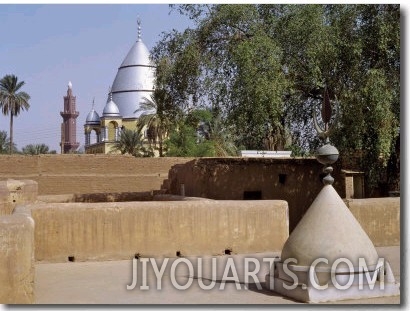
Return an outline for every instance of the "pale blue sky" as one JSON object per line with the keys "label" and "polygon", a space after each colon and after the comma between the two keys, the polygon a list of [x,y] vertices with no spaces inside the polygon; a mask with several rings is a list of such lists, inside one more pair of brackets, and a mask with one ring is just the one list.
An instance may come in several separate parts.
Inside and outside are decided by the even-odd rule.
{"label": "pale blue sky", "polygon": [[[155,4],[151,5],[137,4],[112,5],[108,4],[74,4],[16,5],[0,4],[0,25],[1,33],[0,56],[0,76],[14,74],[27,83],[22,89],[31,95],[30,109],[21,113],[14,121],[14,141],[19,149],[30,143],[44,143],[59,153],[60,149],[59,143],[61,135],[60,126],[62,119],[59,112],[63,109],[63,98],[66,94],[68,81],[72,82],[74,94],[77,98],[77,110],[81,113],[77,119],[77,141],[84,145],[83,126],[86,116],[91,109],[93,97],[95,97],[95,110],[101,114],[107,99],[107,92],[114,79],[120,64],[137,38],[137,16],[142,20],[142,40],[150,50],[159,41],[161,32],[173,29],[184,30],[190,23],[187,18],[174,11],[169,15],[170,10],[168,4]],[[9,132],[9,118],[0,114],[0,129]]]}

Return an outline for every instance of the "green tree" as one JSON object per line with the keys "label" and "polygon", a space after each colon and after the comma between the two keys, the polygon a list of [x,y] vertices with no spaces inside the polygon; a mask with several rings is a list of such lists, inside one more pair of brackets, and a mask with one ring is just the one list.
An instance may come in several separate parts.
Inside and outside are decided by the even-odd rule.
{"label": "green tree", "polygon": [[0,154],[2,154],[6,153],[9,149],[9,144],[7,136],[7,132],[4,131],[0,131]]}
{"label": "green tree", "polygon": [[219,112],[227,127],[234,126],[236,134],[236,144],[244,145],[248,148],[262,148],[264,139],[266,135],[265,128],[270,124],[278,127],[282,126],[280,119],[282,108],[282,90],[287,84],[280,64],[281,54],[280,47],[272,40],[261,26],[256,5],[182,5],[177,8],[181,13],[186,14],[197,22],[197,29],[188,29],[182,33],[174,32],[165,35],[164,40],[153,49],[153,57],[158,65],[166,58],[167,67],[166,74],[162,75],[173,99],[183,109],[190,105],[194,108],[206,105]]}
{"label": "green tree", "polygon": [[214,116],[210,109],[193,109],[184,115],[179,121],[178,125],[172,130],[169,138],[166,142],[168,149],[167,155],[172,156],[208,157],[221,156],[228,156],[237,155],[237,149],[234,143],[233,136],[228,128],[223,125],[220,115]]}
{"label": "green tree", "polygon": [[188,124],[183,124],[179,127],[171,132],[170,136],[166,143],[168,151],[167,156],[184,157],[209,157],[214,155],[214,147],[211,141],[199,139],[195,128]]}
{"label": "green tree", "polygon": [[223,157],[232,156],[236,156],[238,152],[238,148],[236,147],[235,142],[234,135],[232,134],[232,130],[225,125],[220,114],[214,115],[212,113],[208,108],[199,112],[202,112],[199,116],[199,125],[197,131],[199,136],[208,141],[213,145],[213,152],[212,156]]}
{"label": "green tree", "polygon": [[309,153],[316,149],[320,142],[312,126],[312,110],[321,103],[325,85],[333,92],[338,83],[332,83],[333,66],[332,62],[336,59],[336,51],[330,41],[332,37],[331,30],[325,19],[325,5],[284,5],[278,6],[270,5],[259,9],[271,37],[275,37],[283,53],[283,57],[281,61],[286,77],[287,83],[283,99],[284,108],[281,121],[285,128],[290,128],[293,146],[290,148],[294,150],[300,149],[302,153]]}
{"label": "green tree", "polygon": [[323,98],[324,89],[326,86],[334,103],[338,100],[340,111],[339,127],[330,138],[340,151],[342,158],[349,159],[361,151],[361,168],[366,174],[367,193],[371,195],[371,188],[383,179],[389,158],[394,155],[400,116],[400,98],[399,94],[400,76],[400,13],[398,5],[287,5],[278,8],[272,5],[267,7],[265,12],[276,14],[277,18],[272,24],[277,39],[284,50],[283,66],[286,67],[289,86],[284,104],[287,119],[290,123],[293,139],[302,150],[312,153],[320,143],[312,126],[311,118],[313,109],[317,109]]}
{"label": "green tree", "polygon": [[164,88],[169,90],[174,102],[182,108],[187,107],[207,106],[221,115],[224,124],[234,129],[236,144],[249,148],[263,148],[265,142],[305,154],[312,154],[321,143],[317,136],[312,123],[312,111],[319,108],[326,87],[333,105],[338,103],[340,112],[339,125],[330,138],[340,151],[342,160],[352,157],[358,150],[362,152],[361,168],[366,174],[366,183],[368,190],[382,180],[389,168],[398,168],[395,154],[399,149],[398,132],[400,116],[400,6],[392,4],[362,5],[325,5],[313,4],[305,5],[283,4],[262,5],[258,4],[232,5],[217,4],[213,5],[180,5],[171,7],[194,21],[195,26],[182,32],[173,31],[164,35],[163,39],[153,50],[153,60],[157,62]]}
{"label": "green tree", "polygon": [[49,146],[43,143],[41,144],[29,144],[22,148],[22,153],[25,154],[31,155],[48,154],[55,154],[56,152],[55,150],[51,150],[50,151]]}
{"label": "green tree", "polygon": [[124,128],[121,132],[119,139],[115,142],[113,148],[112,147],[113,152],[119,151],[122,154],[129,154],[138,157],[144,155],[143,141],[141,133],[136,130],[132,130]]}
{"label": "green tree", "polygon": [[[341,73],[346,70],[344,83],[340,93],[342,109],[342,117],[340,129],[333,138],[338,147],[340,146],[342,155],[348,157],[358,150],[362,151],[361,166],[366,175],[367,193],[371,195],[373,186],[386,182],[385,176],[393,173],[388,170],[398,165],[387,166],[388,162],[396,158],[396,145],[399,144],[398,131],[400,124],[400,14],[399,5],[358,5],[353,8],[332,7],[335,23],[335,29],[342,33],[339,37],[337,43],[353,50],[349,59],[340,50],[337,59],[349,61],[349,71],[339,63]],[[352,27],[347,27],[341,22],[348,19]],[[341,43],[342,39],[350,43]],[[398,184],[396,180],[391,184]],[[353,22],[350,16],[354,16]]]}
{"label": "green tree", "polygon": [[21,110],[28,110],[30,106],[28,100],[29,102],[30,96],[25,92],[20,90],[26,82],[22,81],[19,82],[17,77],[14,75],[5,75],[0,81],[0,106],[4,115],[10,115],[10,145],[9,149],[10,155],[13,151],[13,118],[19,115]]}
{"label": "green tree", "polygon": [[[0,154],[4,154],[9,153],[10,147],[10,140],[7,135],[7,132],[5,131],[0,131]],[[17,153],[17,149],[14,143],[13,146],[13,151]]]}

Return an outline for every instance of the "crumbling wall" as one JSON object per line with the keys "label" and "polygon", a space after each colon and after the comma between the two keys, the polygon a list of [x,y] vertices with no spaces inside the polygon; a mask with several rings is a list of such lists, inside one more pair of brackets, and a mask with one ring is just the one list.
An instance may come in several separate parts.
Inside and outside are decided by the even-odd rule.
{"label": "crumbling wall", "polygon": [[17,208],[12,215],[0,216],[0,304],[25,304],[34,303],[34,223],[29,211],[23,208]]}
{"label": "crumbling wall", "polygon": [[223,254],[227,249],[233,253],[250,253],[270,251],[280,251],[288,236],[288,214],[287,203],[283,201],[230,201],[191,200],[187,201],[102,203],[58,203],[38,204],[32,207],[32,216],[36,223],[35,234],[35,258],[39,261],[61,262],[72,261],[128,259],[138,256],[147,257],[205,255],[214,255]]}
{"label": "crumbling wall", "polygon": [[9,179],[5,181],[0,181],[0,216],[5,215],[11,215],[16,205],[22,203],[35,202],[37,198],[38,186],[36,182],[31,180],[17,180]]}
{"label": "crumbling wall", "polygon": [[37,182],[30,180],[10,180],[0,181],[0,303],[5,304],[25,304],[34,302],[34,223],[29,209],[21,207],[15,207],[20,204],[36,202],[37,196]]}

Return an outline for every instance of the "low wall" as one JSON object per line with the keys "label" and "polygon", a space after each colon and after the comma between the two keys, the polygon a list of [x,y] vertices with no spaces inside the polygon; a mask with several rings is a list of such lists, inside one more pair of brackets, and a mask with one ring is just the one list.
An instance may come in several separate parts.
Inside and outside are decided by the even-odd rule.
{"label": "low wall", "polygon": [[224,201],[196,200],[194,201],[145,202],[104,203],[57,203],[39,204],[32,206],[32,216],[36,224],[35,233],[35,257],[37,261],[60,262],[73,261],[131,259],[137,254],[143,257],[177,256],[177,253],[183,256],[198,255],[214,255],[223,254],[226,249],[235,253],[250,253],[272,251],[280,251],[288,236],[288,207],[286,201]]}
{"label": "low wall", "polygon": [[400,197],[393,197],[391,198],[382,198],[360,199],[348,200],[347,204],[350,210],[373,242],[375,246],[391,246],[400,245]]}
{"label": "low wall", "polygon": [[34,303],[34,223],[28,212],[23,209],[20,211],[18,207],[13,215],[0,216],[0,304],[25,304]]}
{"label": "low wall", "polygon": [[38,194],[42,195],[95,193],[112,192],[138,192],[158,190],[168,176],[168,172],[172,166],[192,160],[192,158],[138,158],[126,155],[113,155],[63,154],[61,155],[38,155],[34,156],[26,155],[2,155],[0,163],[0,179],[30,179],[38,182]]}
{"label": "low wall", "polygon": [[82,202],[87,203],[112,202],[119,202],[142,201],[152,201],[154,198],[154,191],[150,191],[148,192],[123,192],[113,193],[109,192],[101,193],[77,194],[71,194],[49,195],[44,195],[38,196],[38,202],[43,203],[72,203],[76,202],[78,203]]}
{"label": "low wall", "polygon": [[[400,197],[392,198],[351,199],[344,201],[371,239],[375,246],[389,246],[400,245]],[[95,194],[73,195],[59,195],[39,196],[37,201],[47,203],[63,203],[84,202],[97,203],[95,202],[131,201],[129,200],[138,201],[192,201],[197,200],[204,201],[214,200],[198,197],[186,197],[177,195],[161,194],[155,194],[151,192],[149,193],[115,193]]]}
{"label": "low wall", "polygon": [[199,200],[209,200],[214,201],[210,199],[198,197],[190,197],[160,193],[163,191],[152,191],[150,192],[139,192],[103,193],[81,194],[73,194],[51,195],[46,195],[38,196],[37,202],[42,203],[77,203],[81,202],[88,203],[113,202],[147,201],[176,201]]}

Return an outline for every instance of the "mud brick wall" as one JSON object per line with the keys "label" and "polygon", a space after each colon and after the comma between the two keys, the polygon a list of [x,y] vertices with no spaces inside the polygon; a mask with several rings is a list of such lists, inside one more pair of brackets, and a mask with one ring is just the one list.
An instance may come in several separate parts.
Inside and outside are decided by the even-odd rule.
{"label": "mud brick wall", "polygon": [[136,158],[131,156],[111,155],[52,155],[24,156],[20,155],[0,157],[0,180],[13,179],[29,179],[38,182],[38,195],[85,193],[126,192],[140,192],[160,189],[164,181],[168,176],[168,172],[173,165],[188,162],[192,158]]}
{"label": "mud brick wall", "polygon": [[[286,200],[289,205],[289,227],[292,231],[322,188],[323,166],[313,158],[199,158],[185,164],[173,166],[169,174],[168,184],[169,194],[180,195],[182,187],[186,196],[208,198],[218,200],[242,200],[250,199],[273,200]],[[335,179],[334,187],[342,198],[346,197],[345,185],[339,164],[335,163],[332,175]]]}
{"label": "mud brick wall", "polygon": [[29,304],[34,303],[34,226],[34,222],[30,215],[30,210],[18,207],[12,215],[0,216],[0,304]]}
{"label": "mud brick wall", "polygon": [[288,207],[286,202],[277,200],[251,201],[238,201],[190,200],[184,201],[120,202],[98,203],[52,203],[31,205],[31,211],[35,224],[35,257],[37,261],[54,262],[131,259],[137,254],[143,257],[176,257],[178,252],[183,256],[212,255],[222,255],[226,249],[241,254],[260,252],[280,251],[289,235],[288,224]]}
{"label": "mud brick wall", "polygon": [[15,207],[19,204],[34,202],[37,200],[38,186],[36,182],[31,180],[17,180],[9,179],[5,181],[0,181],[0,216],[5,215],[11,215]]}
{"label": "mud brick wall", "polygon": [[356,199],[348,200],[347,205],[352,213],[356,218],[370,238],[375,246],[387,246],[400,245],[400,234],[401,230],[400,221],[400,197],[390,197],[386,198]]}

